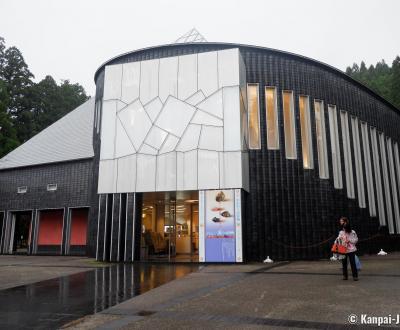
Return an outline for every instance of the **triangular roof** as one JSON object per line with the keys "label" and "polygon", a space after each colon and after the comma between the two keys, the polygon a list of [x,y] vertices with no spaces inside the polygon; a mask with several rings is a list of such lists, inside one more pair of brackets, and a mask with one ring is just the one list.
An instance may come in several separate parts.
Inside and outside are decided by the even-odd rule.
{"label": "triangular roof", "polygon": [[196,28],[192,28],[192,29],[183,35],[174,42],[175,43],[182,43],[201,42],[207,42],[207,41],[204,37]]}
{"label": "triangular roof", "polygon": [[94,97],[87,101],[45,129],[17,148],[5,156],[0,161],[0,170],[5,169],[51,163],[81,159],[94,157],[93,146],[93,137]]}

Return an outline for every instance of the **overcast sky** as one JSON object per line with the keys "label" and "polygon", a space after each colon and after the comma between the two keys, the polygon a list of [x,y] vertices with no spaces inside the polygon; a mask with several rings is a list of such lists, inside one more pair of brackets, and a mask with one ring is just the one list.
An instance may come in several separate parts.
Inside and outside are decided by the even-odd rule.
{"label": "overcast sky", "polygon": [[90,95],[94,95],[95,89],[93,78],[95,70],[105,61],[121,53],[145,47],[170,43],[195,26],[210,42],[234,42],[275,48],[296,53],[322,61],[343,70],[354,62],[364,61],[369,65],[383,59],[389,63],[400,53],[400,0],[394,0],[197,0],[146,0],[142,1],[102,0],[0,0],[0,36],[6,39],[7,46],[16,46],[21,50],[32,72],[38,81],[48,74],[58,80],[65,79],[82,84]]}

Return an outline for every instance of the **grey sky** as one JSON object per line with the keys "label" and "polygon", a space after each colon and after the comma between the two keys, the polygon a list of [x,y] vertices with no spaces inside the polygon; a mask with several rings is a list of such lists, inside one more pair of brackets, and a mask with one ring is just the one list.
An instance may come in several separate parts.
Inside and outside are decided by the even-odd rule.
{"label": "grey sky", "polygon": [[0,0],[0,35],[6,39],[7,46],[15,45],[21,50],[31,70],[39,81],[48,73],[57,80],[65,79],[82,84],[90,95],[94,95],[95,88],[93,78],[95,69],[108,59],[122,53],[144,47],[170,43],[193,27],[197,28],[208,41],[233,42],[263,46],[289,51],[319,60],[343,70],[354,62],[365,61],[368,65],[384,58],[389,64],[400,52],[400,0],[239,0],[172,0],[123,1],[119,0]]}

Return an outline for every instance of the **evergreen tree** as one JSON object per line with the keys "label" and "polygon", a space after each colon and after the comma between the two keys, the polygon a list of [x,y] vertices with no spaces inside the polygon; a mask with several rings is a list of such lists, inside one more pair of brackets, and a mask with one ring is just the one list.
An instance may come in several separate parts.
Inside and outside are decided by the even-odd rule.
{"label": "evergreen tree", "polygon": [[0,158],[2,157],[19,145],[16,134],[15,128],[13,127],[11,119],[7,111],[9,100],[5,83],[0,80]]}
{"label": "evergreen tree", "polygon": [[398,55],[394,61],[393,61],[392,65],[391,88],[391,99],[395,106],[396,105],[400,110],[400,58]]}

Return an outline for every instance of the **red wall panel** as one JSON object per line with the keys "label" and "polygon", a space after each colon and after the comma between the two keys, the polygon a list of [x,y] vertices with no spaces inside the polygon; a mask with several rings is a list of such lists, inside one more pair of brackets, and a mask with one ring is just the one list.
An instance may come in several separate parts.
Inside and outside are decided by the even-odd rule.
{"label": "red wall panel", "polygon": [[74,209],[72,210],[71,219],[71,228],[70,241],[70,245],[78,245],[83,246],[81,245],[86,245],[87,232],[88,214],[88,210],[86,209]]}
{"label": "red wall panel", "polygon": [[39,233],[38,240],[38,245],[61,245],[62,241],[63,219],[63,210],[49,210],[47,211],[40,211]]}

